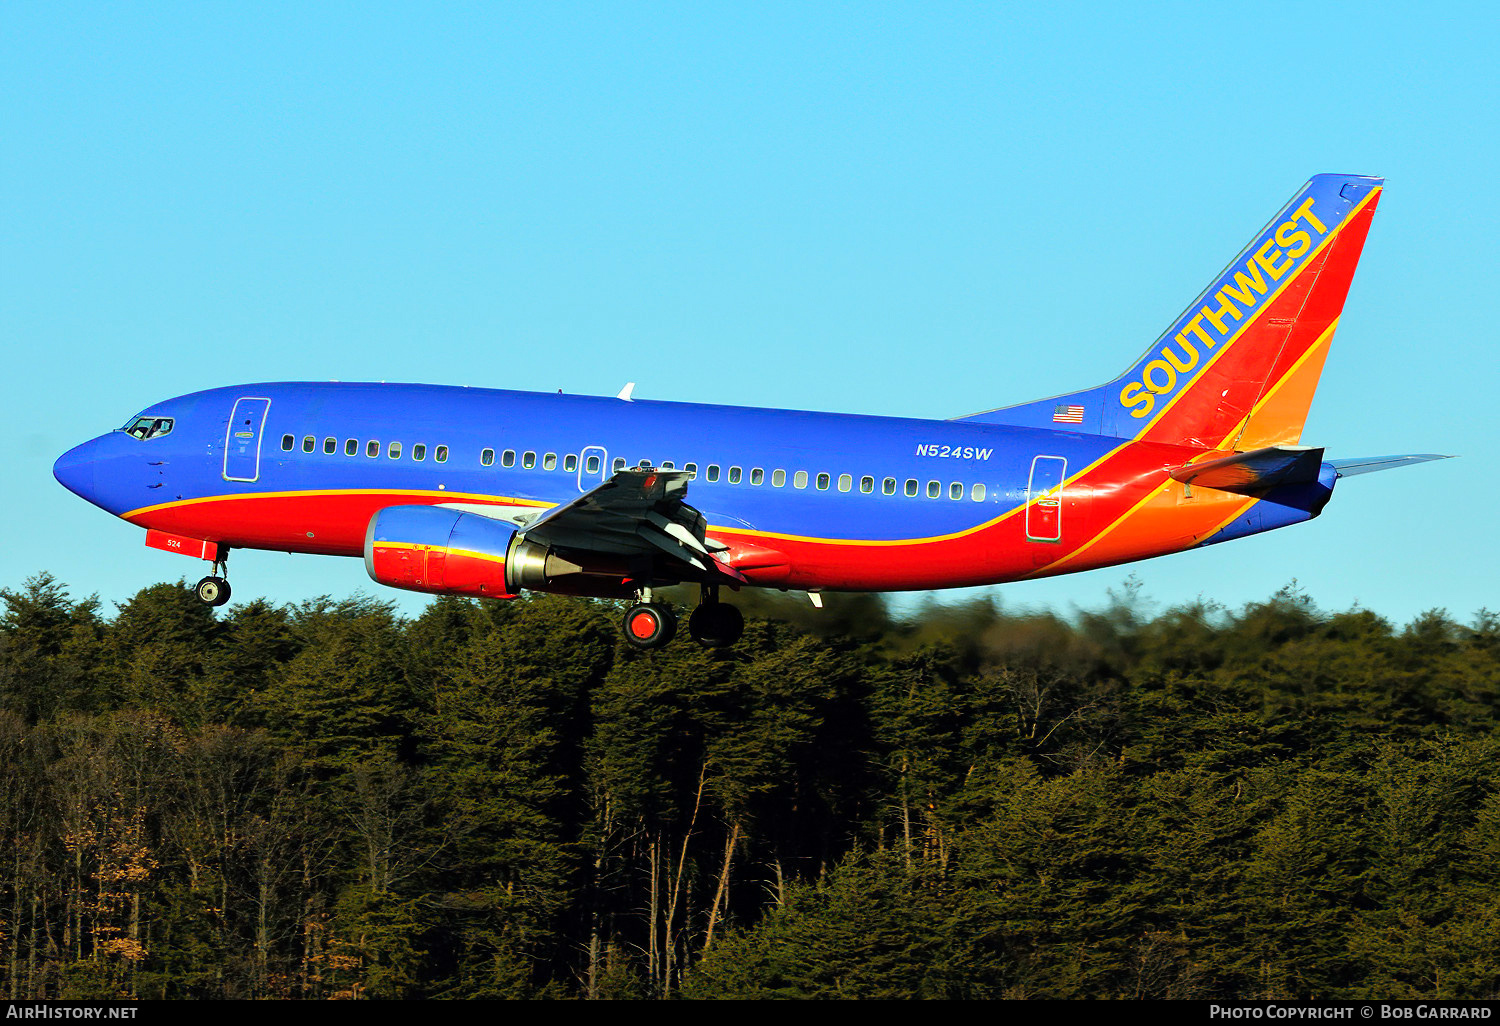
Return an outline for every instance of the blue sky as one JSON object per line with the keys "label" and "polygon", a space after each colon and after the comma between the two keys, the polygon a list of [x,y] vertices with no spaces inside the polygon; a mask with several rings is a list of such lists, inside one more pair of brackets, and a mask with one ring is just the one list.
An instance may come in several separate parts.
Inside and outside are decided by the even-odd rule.
{"label": "blue sky", "polygon": [[[1383,174],[1388,182],[1303,439],[1335,457],[1447,451],[1464,459],[1346,481],[1317,522],[1136,566],[998,588],[1008,606],[1096,606],[1131,571],[1159,603],[1204,597],[1235,607],[1295,580],[1325,608],[1369,607],[1399,622],[1437,605],[1461,617],[1496,606],[1496,432],[1490,401],[1500,388],[1489,319],[1498,217],[1482,176],[1497,163],[1495,5],[940,4],[7,4],[0,13],[0,322],[8,429],[0,434],[1,485],[11,517],[0,587],[47,569],[80,594],[118,602],[153,581],[200,577],[202,564],[143,547],[141,532],[74,498],[50,478],[55,456],[166,396],[239,381],[372,378],[610,394],[634,380],[638,397],[944,418],[1094,385],[1124,368],[1312,172]],[[236,596],[287,600],[376,589],[357,560],[241,552],[233,559]]]}

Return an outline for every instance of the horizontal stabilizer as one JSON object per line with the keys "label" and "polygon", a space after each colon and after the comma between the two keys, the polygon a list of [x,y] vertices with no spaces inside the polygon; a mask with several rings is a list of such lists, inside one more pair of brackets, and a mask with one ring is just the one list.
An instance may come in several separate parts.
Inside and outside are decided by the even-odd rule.
{"label": "horizontal stabilizer", "polygon": [[1170,472],[1173,478],[1187,484],[1246,494],[1260,493],[1279,486],[1310,483],[1318,480],[1324,449],[1295,446],[1273,446],[1185,465]]}
{"label": "horizontal stabilizer", "polygon": [[1450,455],[1430,454],[1409,454],[1377,457],[1343,459],[1328,461],[1335,467],[1340,478],[1369,473],[1441,459],[1454,458]]}

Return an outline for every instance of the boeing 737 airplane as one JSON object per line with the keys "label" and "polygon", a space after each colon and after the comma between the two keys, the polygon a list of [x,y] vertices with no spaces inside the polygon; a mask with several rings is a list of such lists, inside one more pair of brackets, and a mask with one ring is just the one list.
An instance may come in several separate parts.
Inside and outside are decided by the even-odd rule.
{"label": "boeing 737 airplane", "polygon": [[156,403],[114,430],[72,449],[55,462],[55,477],[71,491],[146,531],[146,545],[212,562],[196,593],[212,606],[229,600],[226,560],[236,547],[363,557],[375,582],[422,592],[503,599],[531,590],[636,600],[624,616],[624,638],[644,649],[666,644],[675,632],[675,616],[652,592],[668,584],[698,584],[701,598],[688,623],[693,638],[710,647],[734,643],[744,622],[720,592],[750,587],[819,591],[930,589],[984,585],[1086,570],[1222,542],[1308,520],[1320,514],[1340,477],[1440,458],[1429,454],[1325,461],[1323,449],[1300,445],[1303,426],[1381,190],[1381,178],[1321,174],[1310,180],[1147,351],[1114,381],[1084,391],[953,419],[937,421],[633,400],[629,391],[606,398],[415,384],[266,383],[212,389]]}

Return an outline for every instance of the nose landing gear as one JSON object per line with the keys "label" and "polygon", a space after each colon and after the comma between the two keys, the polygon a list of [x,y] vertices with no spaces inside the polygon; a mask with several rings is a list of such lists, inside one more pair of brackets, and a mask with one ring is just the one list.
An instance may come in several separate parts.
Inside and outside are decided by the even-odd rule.
{"label": "nose landing gear", "polygon": [[225,604],[230,600],[231,590],[229,583],[223,574],[227,574],[227,550],[223,559],[214,559],[211,575],[203,578],[195,586],[194,591],[199,600],[211,607],[217,607]]}

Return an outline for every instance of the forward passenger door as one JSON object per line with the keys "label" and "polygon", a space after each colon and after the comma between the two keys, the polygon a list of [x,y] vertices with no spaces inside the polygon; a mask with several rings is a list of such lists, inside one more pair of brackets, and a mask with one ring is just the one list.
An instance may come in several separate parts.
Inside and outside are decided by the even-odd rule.
{"label": "forward passenger door", "polygon": [[247,398],[236,400],[227,429],[224,457],[223,478],[228,481],[251,482],[258,480],[261,442],[270,400],[266,398]]}

